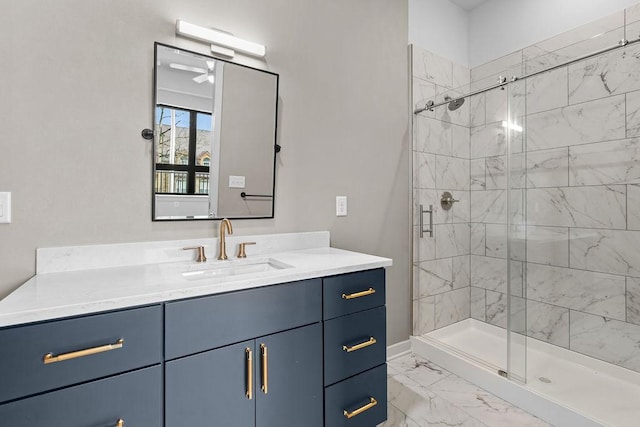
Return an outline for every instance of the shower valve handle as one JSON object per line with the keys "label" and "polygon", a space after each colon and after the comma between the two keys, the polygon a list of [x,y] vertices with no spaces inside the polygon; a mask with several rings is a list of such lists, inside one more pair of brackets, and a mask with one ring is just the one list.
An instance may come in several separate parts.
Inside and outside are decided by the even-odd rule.
{"label": "shower valve handle", "polygon": [[453,198],[452,194],[449,192],[444,192],[441,197],[441,205],[444,210],[448,210],[452,208],[454,202],[459,202],[459,200]]}

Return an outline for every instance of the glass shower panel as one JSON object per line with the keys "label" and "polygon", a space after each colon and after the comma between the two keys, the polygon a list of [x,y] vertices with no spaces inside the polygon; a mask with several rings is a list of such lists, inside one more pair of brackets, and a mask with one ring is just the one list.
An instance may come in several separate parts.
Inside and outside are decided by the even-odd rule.
{"label": "glass shower panel", "polygon": [[507,275],[508,279],[507,286],[507,371],[510,378],[523,382],[527,379],[527,333],[526,280],[526,236],[526,155],[525,123],[526,115],[526,81],[513,80],[506,88],[506,119],[504,125],[506,136],[506,161],[505,170],[507,194],[507,228],[506,243]]}

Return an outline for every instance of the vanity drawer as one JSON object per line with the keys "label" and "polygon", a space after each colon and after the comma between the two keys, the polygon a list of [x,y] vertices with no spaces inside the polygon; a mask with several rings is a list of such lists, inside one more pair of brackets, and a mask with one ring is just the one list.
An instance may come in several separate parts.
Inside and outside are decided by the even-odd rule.
{"label": "vanity drawer", "polygon": [[169,303],[165,307],[165,358],[168,360],[273,333],[321,321],[322,293],[321,278],[302,281],[223,294]]}
{"label": "vanity drawer", "polygon": [[387,370],[385,364],[334,385],[325,389],[325,427],[339,427],[343,426],[354,427],[372,427],[386,420],[387,416]]}
{"label": "vanity drawer", "polygon": [[334,319],[324,322],[324,358],[325,364],[324,377],[325,385],[332,384],[343,379],[384,363],[386,359],[386,317],[385,306]]}
{"label": "vanity drawer", "polygon": [[323,294],[324,302],[323,319],[329,319],[384,305],[385,303],[385,270],[381,268],[379,269],[351,273],[325,278],[323,280]]}
{"label": "vanity drawer", "polygon": [[[139,427],[157,427],[163,425],[162,414],[163,383],[160,365],[133,372],[12,402],[0,406],[0,424],[13,427],[32,427],[36,426],[59,427],[85,427],[89,426],[120,427],[134,426]],[[119,419],[123,420],[122,425],[117,424]]]}
{"label": "vanity drawer", "polygon": [[[162,311],[161,306],[148,307],[76,318],[0,330],[0,376],[2,383],[0,390],[0,402],[86,381],[158,363],[162,360]],[[53,357],[45,364],[46,356],[49,352]],[[117,343],[123,339],[122,346]]]}

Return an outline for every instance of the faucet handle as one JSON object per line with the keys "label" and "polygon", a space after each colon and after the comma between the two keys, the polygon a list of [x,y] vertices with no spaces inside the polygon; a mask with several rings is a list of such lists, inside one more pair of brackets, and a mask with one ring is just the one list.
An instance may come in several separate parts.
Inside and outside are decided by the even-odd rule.
{"label": "faucet handle", "polygon": [[246,245],[254,245],[257,243],[255,242],[241,242],[243,243],[239,243],[239,251],[237,257],[238,258],[245,258],[247,257],[245,249]]}
{"label": "faucet handle", "polygon": [[207,259],[205,253],[205,246],[201,245],[200,246],[188,247],[184,247],[183,250],[197,250],[197,255],[196,262],[205,262]]}

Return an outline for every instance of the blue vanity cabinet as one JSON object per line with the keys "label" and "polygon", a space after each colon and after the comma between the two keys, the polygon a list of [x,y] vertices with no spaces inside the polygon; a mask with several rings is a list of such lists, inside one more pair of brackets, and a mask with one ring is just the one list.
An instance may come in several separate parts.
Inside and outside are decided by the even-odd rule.
{"label": "blue vanity cabinet", "polygon": [[167,303],[165,307],[165,357],[170,360],[165,361],[165,427],[229,426],[264,427],[299,426],[318,427],[323,425],[322,279],[308,280]]}
{"label": "blue vanity cabinet", "polygon": [[386,419],[386,335],[384,268],[165,302],[157,304],[0,329],[0,426],[23,427],[86,427],[90,426],[119,427],[183,427],[216,426],[269,427],[374,426]]}
{"label": "blue vanity cabinet", "polygon": [[372,427],[386,420],[387,414],[386,341],[385,272],[383,268],[323,278],[324,372],[324,426],[329,427]]}

